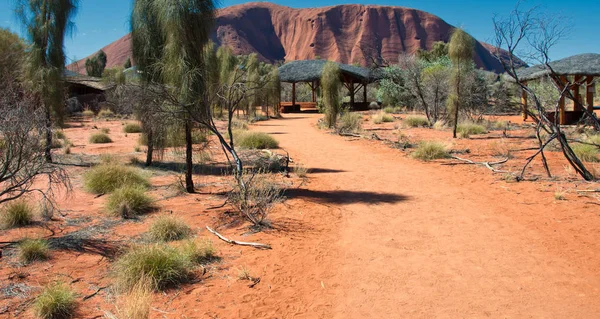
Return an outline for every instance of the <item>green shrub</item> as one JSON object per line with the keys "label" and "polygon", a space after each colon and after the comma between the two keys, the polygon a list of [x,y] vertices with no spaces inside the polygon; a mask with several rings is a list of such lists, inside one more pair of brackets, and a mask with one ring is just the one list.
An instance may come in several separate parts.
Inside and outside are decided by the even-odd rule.
{"label": "green shrub", "polygon": [[461,138],[467,138],[472,135],[486,134],[487,132],[486,128],[484,126],[477,124],[467,122],[469,123],[462,123],[457,126],[457,132]]}
{"label": "green shrub", "polygon": [[89,139],[89,142],[93,144],[100,144],[111,143],[113,142],[111,138],[105,133],[94,133],[96,134],[92,134]]}
{"label": "green shrub", "polygon": [[340,117],[337,124],[337,129],[339,133],[355,133],[361,131],[362,121],[362,117],[360,113],[344,112]]}
{"label": "green shrub", "polygon": [[146,213],[153,209],[153,201],[146,193],[147,189],[145,187],[137,185],[126,185],[115,190],[109,195],[107,203],[107,209],[112,215],[124,217],[125,218],[132,217]]}
{"label": "green shrub", "polygon": [[383,109],[384,112],[390,114],[398,114],[402,113],[402,108],[400,107],[394,107],[388,106]]}
{"label": "green shrub", "polygon": [[198,242],[193,240],[188,240],[183,243],[179,248],[180,252],[192,263],[197,264],[201,264],[206,263],[216,258],[216,251],[211,240],[205,239]]}
{"label": "green shrub", "polygon": [[433,141],[425,141],[420,143],[416,149],[412,154],[412,157],[418,159],[425,161],[428,161],[436,159],[449,158],[449,153],[445,146],[441,143]]}
{"label": "green shrub", "polygon": [[150,227],[149,234],[151,239],[155,241],[172,241],[184,239],[190,236],[192,232],[191,228],[182,220],[178,218],[171,216],[161,216],[152,223]]}
{"label": "green shrub", "polygon": [[18,244],[18,253],[19,259],[22,263],[27,264],[40,260],[44,260],[48,259],[49,255],[49,249],[48,242],[43,239],[25,239]]}
{"label": "green shrub", "polygon": [[192,144],[203,144],[209,141],[206,133],[202,131],[197,130],[192,132]]}
{"label": "green shrub", "polygon": [[28,225],[32,223],[33,213],[33,208],[28,202],[21,200],[16,200],[18,201],[13,201],[6,204],[0,217],[0,227],[5,229],[9,228],[20,227]]}
{"label": "green shrub", "polygon": [[142,128],[140,124],[136,123],[128,123],[123,127],[123,131],[126,133],[140,133],[142,132]]}
{"label": "green shrub", "polygon": [[234,139],[236,139],[237,145],[242,148],[253,149],[274,149],[279,147],[278,141],[271,136],[266,133],[260,132],[239,132],[237,136],[234,133]]}
{"label": "green shrub", "polygon": [[114,267],[118,286],[122,289],[130,289],[142,280],[146,278],[150,281],[153,289],[160,290],[180,283],[189,278],[190,272],[193,265],[189,257],[180,250],[164,244],[156,244],[144,246],[134,247],[128,252],[116,260]]}
{"label": "green shrub", "polygon": [[90,117],[94,117],[95,115],[95,113],[91,110],[87,109],[89,110],[84,110],[82,113],[83,116]]}
{"label": "green shrub", "polygon": [[411,127],[425,127],[430,125],[429,121],[425,117],[419,116],[407,116],[404,120],[403,122],[406,126]]}
{"label": "green shrub", "polygon": [[372,117],[374,123],[377,124],[385,123],[394,121],[394,118],[390,115],[386,113],[382,112],[379,112]]}
{"label": "green shrub", "polygon": [[105,194],[127,185],[134,185],[144,187],[149,187],[150,183],[140,170],[135,168],[125,166],[115,162],[108,162],[93,167],[84,174],[84,185],[87,191],[97,194]]}
{"label": "green shrub", "polygon": [[570,146],[579,159],[585,162],[599,162],[598,158],[598,154],[600,149],[596,146],[587,144],[581,144],[577,143]]}
{"label": "green shrub", "polygon": [[45,287],[39,296],[35,300],[33,306],[35,314],[39,317],[44,319],[67,318],[71,318],[76,307],[75,293],[66,285],[62,283],[54,283]]}
{"label": "green shrub", "polygon": [[101,110],[100,110],[97,116],[100,118],[109,118],[114,117],[115,114],[110,110],[108,109],[103,109]]}

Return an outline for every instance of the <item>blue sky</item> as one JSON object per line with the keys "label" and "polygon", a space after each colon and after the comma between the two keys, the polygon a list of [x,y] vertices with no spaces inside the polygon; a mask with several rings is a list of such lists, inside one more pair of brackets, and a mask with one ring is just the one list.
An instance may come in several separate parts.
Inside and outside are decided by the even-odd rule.
{"label": "blue sky", "polygon": [[[80,0],[79,11],[75,21],[76,29],[72,37],[65,42],[69,58],[83,58],[128,33],[128,24],[132,0]],[[492,19],[495,14],[505,16],[513,9],[516,1],[464,0],[460,1],[444,0],[407,0],[401,1],[379,0],[365,0],[361,4],[370,4],[404,6],[423,10],[439,16],[450,24],[464,28],[478,40],[490,42],[493,36],[493,28]],[[571,27],[571,33],[556,46],[551,53],[551,59],[558,59],[580,53],[600,53],[600,24],[597,20],[600,16],[600,0],[581,0],[573,3],[556,0],[530,0],[523,3],[526,7],[541,5],[542,9],[549,14],[564,16],[566,21]],[[21,31],[13,11],[15,0],[0,0],[0,26],[17,32]],[[359,3],[355,1],[334,0],[324,1],[306,0],[302,1],[276,0],[275,3],[292,7],[313,7],[353,3]],[[225,0],[220,5],[227,6],[242,3],[246,1]]]}

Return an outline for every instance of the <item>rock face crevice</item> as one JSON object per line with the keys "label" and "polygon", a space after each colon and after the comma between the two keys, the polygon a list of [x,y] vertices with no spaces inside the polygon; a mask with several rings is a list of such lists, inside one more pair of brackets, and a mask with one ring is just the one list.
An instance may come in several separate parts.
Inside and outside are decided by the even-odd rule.
{"label": "rock face crevice", "polygon": [[[436,41],[448,41],[454,28],[439,17],[420,10],[400,7],[365,5],[343,5],[318,8],[296,9],[265,2],[242,4],[220,9],[217,14],[216,25],[212,37],[217,44],[230,46],[235,54],[247,54],[255,52],[261,60],[271,62],[313,59],[317,58],[331,60],[349,64],[357,63],[364,66],[369,65],[374,58],[380,57],[393,63],[397,61],[398,55],[405,52],[413,55],[418,49],[430,49]],[[103,48],[108,57],[108,67],[121,66],[131,54],[131,36],[127,35]],[[476,42],[475,61],[478,67],[492,71],[503,72],[502,65],[491,55],[492,45],[480,42]],[[71,66],[71,70],[85,71],[83,58],[76,67]]]}

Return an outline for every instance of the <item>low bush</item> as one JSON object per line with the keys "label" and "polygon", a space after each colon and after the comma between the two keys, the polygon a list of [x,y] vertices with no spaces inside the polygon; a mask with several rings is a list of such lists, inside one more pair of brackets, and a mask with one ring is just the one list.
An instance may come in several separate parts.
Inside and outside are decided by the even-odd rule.
{"label": "low bush", "polygon": [[124,125],[123,130],[125,133],[142,133],[142,128],[140,124],[136,123],[126,123],[128,124]]}
{"label": "low bush", "polygon": [[39,296],[35,300],[33,306],[34,311],[37,316],[44,319],[67,318],[72,317],[76,307],[76,302],[75,295],[71,289],[66,284],[60,283],[54,283],[45,287]]}
{"label": "low bush", "polygon": [[425,117],[419,116],[408,116],[404,119],[403,123],[407,126],[410,127],[426,127],[430,125],[429,121]]}
{"label": "low bush", "polygon": [[126,166],[113,161],[109,161],[93,167],[84,174],[84,185],[87,191],[97,194],[105,194],[127,185],[134,185],[144,187],[149,187],[150,185],[148,180],[139,169]]}
{"label": "low bush", "polygon": [[32,223],[33,213],[33,207],[27,202],[23,200],[15,200],[7,203],[3,209],[0,218],[0,228],[6,229],[11,228],[20,227],[28,225]]}
{"label": "low bush", "polygon": [[376,124],[380,124],[394,121],[394,118],[390,115],[386,113],[382,112],[379,112],[372,117],[374,123]]}
{"label": "low bush", "polygon": [[180,252],[191,262],[195,264],[204,264],[209,262],[217,258],[216,254],[216,250],[213,245],[211,240],[204,239],[199,241],[192,240],[188,240],[183,243],[179,248]]}
{"label": "low bush", "polygon": [[113,142],[111,138],[105,133],[94,133],[96,134],[92,134],[89,139],[89,142],[93,144],[102,144],[111,143]]}
{"label": "low bush", "polygon": [[261,132],[241,132],[233,137],[237,139],[237,145],[242,148],[251,149],[274,149],[279,147],[278,141],[268,134]]}
{"label": "low bush", "polygon": [[115,114],[110,110],[108,109],[104,109],[100,110],[97,116],[97,117],[102,118],[109,118],[114,117]]}
{"label": "low bush", "polygon": [[150,314],[152,299],[152,287],[151,283],[147,278],[141,279],[132,287],[123,294],[122,294],[117,302],[117,308],[118,318],[135,319],[148,319]]}
{"label": "low bush", "polygon": [[337,124],[337,131],[340,133],[356,133],[361,130],[362,122],[362,117],[360,113],[344,112],[340,117]]}
{"label": "low bush", "polygon": [[390,114],[398,114],[402,113],[402,108],[400,107],[394,107],[388,106],[383,109],[384,112]]}
{"label": "low bush", "polygon": [[284,199],[283,194],[283,190],[279,184],[268,174],[245,172],[240,178],[244,179],[244,183],[245,187],[240,187],[239,183],[235,183],[232,190],[229,195],[229,202],[238,209],[241,214],[256,227],[269,226],[268,216],[274,205],[280,202]]}
{"label": "low bush", "polygon": [[482,125],[477,124],[468,122],[466,123],[462,123],[457,126],[457,132],[461,138],[467,138],[473,135],[486,134],[487,132],[486,128]]}
{"label": "low bush", "polygon": [[172,241],[184,239],[190,236],[192,232],[191,228],[182,220],[173,216],[161,216],[154,221],[151,225],[149,230],[149,234],[150,238],[154,241]]}
{"label": "low bush", "polygon": [[25,239],[18,244],[18,255],[19,259],[22,263],[27,264],[31,263],[35,261],[44,260],[48,259],[49,255],[49,246],[47,241],[43,239]]}
{"label": "low bush", "polygon": [[418,159],[425,161],[430,161],[430,160],[447,158],[449,157],[449,153],[445,145],[441,143],[433,141],[425,141],[420,143],[416,149],[412,154],[412,157]]}
{"label": "low bush", "polygon": [[447,126],[445,122],[441,120],[439,120],[435,122],[432,127],[435,130],[443,130],[447,128]]}
{"label": "low bush", "polygon": [[193,265],[189,257],[180,250],[164,244],[149,245],[134,247],[115,261],[114,268],[114,272],[117,278],[117,284],[120,289],[128,290],[132,288],[141,281],[148,279],[153,290],[160,290],[178,284],[188,279]]}
{"label": "low bush", "polygon": [[305,178],[306,177],[308,173],[308,169],[303,165],[301,164],[297,164],[294,169],[294,173],[299,177],[301,178]]}
{"label": "low bush", "polygon": [[597,146],[586,144],[581,144],[577,143],[570,146],[579,159],[585,162],[599,162],[598,155],[598,154],[600,150]]}
{"label": "low bush", "polygon": [[146,194],[147,189],[145,187],[138,185],[126,185],[115,190],[109,195],[107,203],[107,209],[112,215],[127,218],[134,217],[148,212],[153,209],[153,199]]}
{"label": "low bush", "polygon": [[91,110],[87,109],[89,110],[84,110],[82,113],[83,116],[90,117],[94,117],[95,115],[95,113]]}

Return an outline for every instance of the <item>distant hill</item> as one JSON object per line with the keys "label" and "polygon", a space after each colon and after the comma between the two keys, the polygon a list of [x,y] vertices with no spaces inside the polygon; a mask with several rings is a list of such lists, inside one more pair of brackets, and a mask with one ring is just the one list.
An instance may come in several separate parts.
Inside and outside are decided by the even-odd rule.
{"label": "distant hill", "polygon": [[[318,8],[296,9],[265,2],[257,2],[237,5],[221,9],[217,14],[216,27],[212,37],[217,44],[230,46],[235,54],[257,53],[261,60],[270,62],[300,60],[320,58],[349,64],[358,63],[364,66],[369,65],[373,58],[380,56],[391,62],[396,62],[399,54],[405,52],[413,54],[419,49],[430,49],[435,41],[448,42],[454,28],[439,17],[423,11],[400,7],[366,5],[342,5]],[[131,36],[127,35],[103,48],[108,57],[108,67],[121,66],[131,55]],[[502,66],[492,55],[493,46],[482,42],[476,42],[475,61],[478,67],[489,71],[503,72]],[[81,59],[76,65],[71,65],[69,69],[74,71],[85,72],[85,59]]]}

